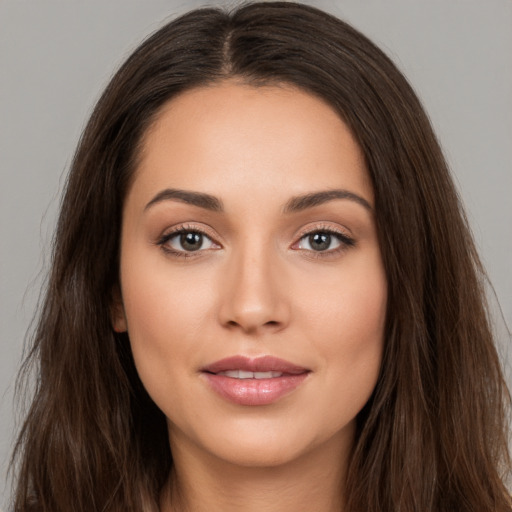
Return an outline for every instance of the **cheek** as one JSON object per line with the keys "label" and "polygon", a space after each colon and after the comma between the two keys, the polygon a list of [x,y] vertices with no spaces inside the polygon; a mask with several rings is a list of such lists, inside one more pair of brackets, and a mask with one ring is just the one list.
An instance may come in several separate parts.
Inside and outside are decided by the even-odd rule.
{"label": "cheek", "polygon": [[123,301],[132,351],[139,376],[151,396],[157,401],[162,390],[170,396],[169,389],[178,386],[185,374],[192,372],[194,368],[191,363],[205,338],[199,334],[205,330],[205,324],[211,316],[211,287],[208,280],[199,276],[193,277],[186,273],[170,273],[170,266],[161,257],[151,262],[147,258],[141,266],[134,256],[122,262],[121,268]]}
{"label": "cheek", "polygon": [[297,290],[295,295],[300,298],[300,311],[299,318],[303,319],[304,327],[311,329],[311,337],[316,331],[318,340],[330,354],[340,354],[342,350],[353,351],[365,350],[366,345],[381,344],[386,316],[387,302],[387,283],[378,248],[363,255],[355,254],[353,258],[347,257],[346,263],[337,270],[328,269],[322,273],[318,272],[307,280],[301,279],[301,290]]}
{"label": "cheek", "polygon": [[302,301],[302,327],[316,352],[320,355],[320,361],[325,379],[324,384],[331,392],[324,395],[332,414],[342,414],[344,418],[354,416],[361,410],[373,391],[379,374],[382,358],[387,302],[387,283],[380,259],[376,253],[376,257],[365,262],[357,262],[355,266],[348,265],[344,271],[331,276],[324,283],[318,282],[316,287],[311,283],[303,288],[310,291]]}

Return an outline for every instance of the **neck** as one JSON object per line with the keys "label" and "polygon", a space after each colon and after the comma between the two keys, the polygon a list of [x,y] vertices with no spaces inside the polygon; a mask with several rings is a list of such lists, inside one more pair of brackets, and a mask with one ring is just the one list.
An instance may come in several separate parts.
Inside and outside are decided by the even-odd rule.
{"label": "neck", "polygon": [[161,505],[161,512],[233,512],[242,510],[246,512],[308,512],[343,512],[344,492],[344,485],[351,444],[333,438],[322,446],[302,455],[293,461],[273,466],[256,467],[236,465],[217,458],[210,454],[206,455],[195,445],[188,446],[183,443],[173,446],[173,455],[174,467],[170,477],[168,486],[162,496]]}

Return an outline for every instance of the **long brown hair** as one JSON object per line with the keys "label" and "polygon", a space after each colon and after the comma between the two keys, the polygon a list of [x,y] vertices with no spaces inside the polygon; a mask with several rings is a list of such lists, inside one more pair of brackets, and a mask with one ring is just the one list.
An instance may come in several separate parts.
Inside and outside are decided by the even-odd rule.
{"label": "long brown hair", "polygon": [[210,8],[192,11],[161,28],[137,49],[115,75],[97,105],[84,132],[71,167],[54,242],[52,268],[25,372],[32,363],[37,369],[36,393],[15,447],[17,482],[14,511],[69,512],[158,510],[158,498],[172,465],[164,416],[147,395],[135,371],[127,335],[111,330],[110,309],[118,278],[118,258],[122,204],[136,164],[141,138],[164,103],[184,90],[234,77],[251,84],[289,83],[320,97],[334,108],[351,129],[363,151],[375,194],[377,227],[389,286],[385,347],[381,373],[374,394],[359,415],[357,437],[349,467],[346,499],[349,512],[484,512],[512,510],[504,480],[510,467],[506,425],[509,398],[492,338],[482,286],[483,272],[457,195],[431,125],[411,87],[385,54],[351,26],[313,7],[285,2],[248,4],[230,13]]}

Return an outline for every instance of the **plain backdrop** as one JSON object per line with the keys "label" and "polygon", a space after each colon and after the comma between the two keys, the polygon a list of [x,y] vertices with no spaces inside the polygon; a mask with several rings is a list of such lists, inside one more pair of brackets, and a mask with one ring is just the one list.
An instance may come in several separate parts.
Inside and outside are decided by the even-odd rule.
{"label": "plain backdrop", "polygon": [[[0,324],[1,332],[0,381],[0,508],[6,504],[9,489],[5,488],[7,463],[13,441],[15,410],[13,403],[14,376],[20,362],[25,333],[33,316],[41,284],[48,266],[49,251],[63,182],[77,141],[92,106],[115,69],[145,36],[159,27],[167,20],[192,8],[212,4],[234,6],[236,2],[129,0],[31,0],[0,0]],[[387,52],[408,78],[424,103],[443,146],[468,213],[474,234],[497,298],[491,297],[496,311],[500,302],[503,315],[497,325],[501,333],[500,350],[507,365],[510,341],[503,321],[512,324],[512,0],[338,0],[308,1],[352,23]]]}

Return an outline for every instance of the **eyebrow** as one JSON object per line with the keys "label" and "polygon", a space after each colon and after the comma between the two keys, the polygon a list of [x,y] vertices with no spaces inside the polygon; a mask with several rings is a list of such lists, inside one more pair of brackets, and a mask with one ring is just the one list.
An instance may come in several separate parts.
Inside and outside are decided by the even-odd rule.
{"label": "eyebrow", "polygon": [[[286,214],[302,211],[317,206],[321,205],[332,200],[341,199],[349,200],[359,204],[372,213],[373,209],[367,200],[360,196],[347,190],[340,189],[329,190],[316,192],[298,196],[291,198],[285,205],[282,212]],[[177,189],[165,189],[160,192],[152,199],[147,204],[144,209],[145,211],[154,205],[164,201],[173,200],[199,207],[208,210],[218,212],[224,211],[223,203],[220,199],[212,195],[204,193]]]}
{"label": "eyebrow", "polygon": [[144,210],[146,211],[152,206],[158,203],[169,200],[173,200],[196,206],[207,210],[219,212],[223,211],[223,205],[221,200],[216,197],[209,194],[177,189],[165,189],[160,192],[145,206]]}
{"label": "eyebrow", "polygon": [[373,213],[373,208],[367,200],[356,194],[347,190],[341,189],[335,189],[312,193],[291,198],[284,207],[284,213],[292,213],[302,211],[306,209],[321,205],[327,202],[338,199],[344,199],[352,201],[362,206],[369,211]]}

